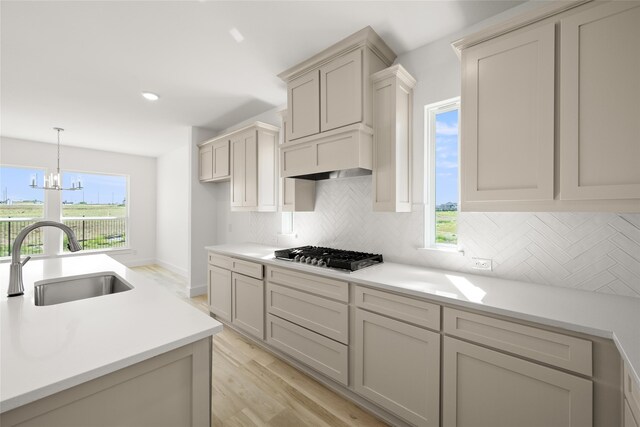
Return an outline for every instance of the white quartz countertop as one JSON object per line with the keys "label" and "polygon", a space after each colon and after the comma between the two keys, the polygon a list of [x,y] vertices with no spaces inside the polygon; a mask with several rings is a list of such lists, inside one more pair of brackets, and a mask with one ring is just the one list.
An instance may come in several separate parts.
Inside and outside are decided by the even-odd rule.
{"label": "white quartz countertop", "polygon": [[[51,259],[32,260],[23,267],[25,295],[7,298],[9,263],[0,264],[0,343],[0,412],[4,412],[155,356],[218,333],[223,328],[220,323],[171,294],[168,290],[105,255],[86,255]],[[135,288],[129,291],[49,306],[34,306],[34,282],[53,278],[86,275],[97,272],[113,272]]]}
{"label": "white quartz countertop", "polygon": [[623,358],[629,365],[637,381],[640,382],[640,299],[559,287],[548,286],[463,273],[387,262],[350,273],[275,259],[272,252],[280,248],[248,243],[212,246],[204,248],[217,253],[339,279],[349,282],[425,298],[435,301],[502,315],[610,339],[614,341]]}

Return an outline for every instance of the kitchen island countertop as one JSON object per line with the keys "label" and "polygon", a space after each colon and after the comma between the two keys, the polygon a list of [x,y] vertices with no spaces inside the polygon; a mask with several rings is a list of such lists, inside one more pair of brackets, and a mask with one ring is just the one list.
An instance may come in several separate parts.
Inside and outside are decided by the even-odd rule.
{"label": "kitchen island countertop", "polygon": [[[169,292],[149,279],[129,269],[106,255],[83,255],[29,261],[23,268],[25,295],[8,298],[6,294],[8,285],[9,263],[0,264],[0,325],[1,329],[0,368],[0,412],[5,412],[42,398],[215,334],[222,330],[221,324],[183,301],[179,300]],[[53,278],[86,275],[97,272],[113,272],[132,285],[132,290],[103,296],[47,306],[34,306],[34,282]]]}
{"label": "kitchen island countertop", "polygon": [[443,303],[487,312],[613,340],[623,358],[628,364],[637,382],[640,383],[640,298],[611,295],[576,289],[550,286],[451,271],[387,262],[353,272],[339,271],[274,258],[273,251],[280,248],[250,243],[208,246],[204,249],[221,254],[334,278],[353,283],[424,298]]}

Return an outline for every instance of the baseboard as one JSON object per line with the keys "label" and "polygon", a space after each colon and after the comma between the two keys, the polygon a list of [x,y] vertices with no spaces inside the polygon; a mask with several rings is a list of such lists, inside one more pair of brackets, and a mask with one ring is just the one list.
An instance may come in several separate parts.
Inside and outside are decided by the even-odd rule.
{"label": "baseboard", "polygon": [[172,272],[185,278],[188,278],[188,270],[180,267],[178,267],[170,263],[163,261],[159,259],[156,259],[154,263]]}
{"label": "baseboard", "polygon": [[186,291],[190,298],[192,298],[196,296],[203,295],[207,294],[207,286],[208,285],[205,284],[201,285],[189,287],[188,287]]}

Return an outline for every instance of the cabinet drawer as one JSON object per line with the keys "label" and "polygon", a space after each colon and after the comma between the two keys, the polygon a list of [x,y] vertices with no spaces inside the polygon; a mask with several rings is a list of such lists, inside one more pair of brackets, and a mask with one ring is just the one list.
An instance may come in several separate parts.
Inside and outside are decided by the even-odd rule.
{"label": "cabinet drawer", "polygon": [[284,285],[309,292],[318,295],[344,302],[348,302],[349,298],[348,291],[348,283],[336,280],[296,272],[289,270],[267,267],[267,281]]}
{"label": "cabinet drawer", "polygon": [[226,256],[220,255],[210,252],[209,252],[208,256],[208,260],[209,264],[222,268],[229,270],[233,269],[232,268],[232,258]]}
{"label": "cabinet drawer", "polygon": [[364,309],[382,314],[391,317],[436,330],[440,330],[440,306],[423,301],[388,293],[359,286],[355,287],[355,300],[356,306]]}
{"label": "cabinet drawer", "polygon": [[235,272],[258,279],[263,279],[263,266],[260,264],[242,260],[232,258],[232,265],[231,269]]}
{"label": "cabinet drawer", "polygon": [[640,386],[634,379],[631,372],[630,368],[626,362],[624,364],[624,393],[629,405],[630,409],[633,414],[636,421],[640,423]]}
{"label": "cabinet drawer", "polygon": [[448,334],[473,341],[488,346],[589,376],[592,376],[592,345],[590,341],[497,319],[449,308],[444,308],[444,332]]}
{"label": "cabinet drawer", "polygon": [[348,385],[348,346],[339,343],[272,315],[267,314],[267,343],[327,376],[344,385]]}
{"label": "cabinet drawer", "polygon": [[332,339],[348,344],[348,305],[292,289],[272,283],[267,283],[267,308],[268,312],[290,321]]}

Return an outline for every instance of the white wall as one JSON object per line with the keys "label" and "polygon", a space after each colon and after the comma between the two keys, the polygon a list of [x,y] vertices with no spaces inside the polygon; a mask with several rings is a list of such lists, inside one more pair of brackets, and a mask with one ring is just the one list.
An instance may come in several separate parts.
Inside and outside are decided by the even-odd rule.
{"label": "white wall", "polygon": [[[61,169],[91,173],[120,174],[129,176],[129,251],[116,251],[109,253],[112,257],[128,266],[151,264],[155,262],[156,237],[156,159],[151,157],[137,156],[75,147],[61,146]],[[55,173],[57,145],[45,143],[1,137],[0,142],[0,162],[4,165],[8,165],[44,168]]]}
{"label": "white wall", "polygon": [[188,249],[189,269],[189,281],[187,293],[190,297],[207,293],[207,255],[203,247],[216,243],[216,213],[215,190],[214,183],[199,183],[199,150],[197,144],[214,136],[216,132],[207,129],[191,127],[190,141],[189,182],[189,186],[184,190],[188,193],[190,210],[189,215],[188,232],[190,244]]}
{"label": "white wall", "polygon": [[190,216],[189,193],[188,189],[190,184],[190,145],[187,139],[190,135],[185,135],[184,143],[178,147],[162,155],[157,158],[157,221],[156,234],[157,238],[156,255],[156,263],[172,271],[185,277],[189,277],[189,253],[190,239],[189,220]]}

